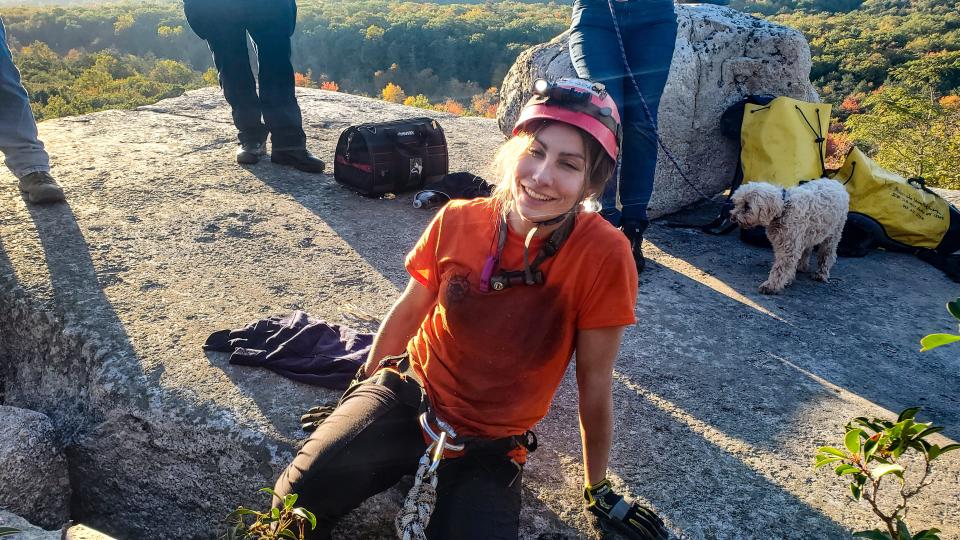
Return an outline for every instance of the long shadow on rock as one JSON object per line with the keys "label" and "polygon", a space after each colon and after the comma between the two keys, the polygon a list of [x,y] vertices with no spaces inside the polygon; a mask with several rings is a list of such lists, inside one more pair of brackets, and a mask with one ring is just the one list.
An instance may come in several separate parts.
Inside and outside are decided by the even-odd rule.
{"label": "long shadow on rock", "polygon": [[[250,489],[248,484],[272,476],[270,451],[261,440],[247,441],[241,433],[228,438],[216,424],[220,417],[211,405],[196,402],[195,396],[167,393],[160,382],[163,366],[143,372],[144,359],[139,355],[122,320],[138,314],[118,313],[106,290],[122,281],[126,262],[111,252],[110,242],[87,241],[69,204],[30,209],[49,275],[49,284],[31,285],[31,289],[4,286],[4,301],[10,303],[9,316],[0,319],[0,344],[11,358],[13,375],[7,379],[5,403],[41,411],[50,416],[63,433],[72,487],[72,517],[121,538],[153,538],[168,534],[180,538],[207,538],[215,521],[239,501],[229,499]],[[0,273],[15,275],[10,258],[0,256]],[[200,486],[218,486],[217,493],[204,493]]]}
{"label": "long shadow on rock", "polygon": [[[803,274],[780,296],[763,296],[755,288],[766,278],[772,258],[771,251],[741,244],[734,234],[718,237],[687,230],[669,234],[655,226],[648,236],[666,266],[656,265],[644,275],[637,309],[643,332],[637,332],[634,348],[643,354],[647,372],[633,374],[664,381],[665,396],[702,420],[731,435],[764,446],[776,439],[781,425],[822,392],[849,392],[895,413],[909,406],[923,405],[921,416],[947,428],[945,434],[954,438],[960,435],[960,399],[954,389],[960,386],[960,362],[948,349],[919,353],[919,338],[935,330],[946,298],[952,293],[949,281],[932,268],[908,255],[876,252],[863,259],[839,259],[828,284],[817,282]],[[760,424],[746,423],[733,411],[753,410],[755,416],[767,419]]]}
{"label": "long shadow on rock", "polygon": [[292,197],[326,223],[345,241],[375,270],[401,290],[409,278],[403,266],[404,255],[412,248],[432,217],[433,212],[414,209],[411,203],[413,197],[409,194],[401,194],[393,199],[363,197],[336,183],[331,174],[310,174],[270,164],[268,158],[266,162],[247,169],[254,175],[277,192]]}
{"label": "long shadow on rock", "polygon": [[[608,472],[622,490],[655,509],[667,522],[671,530],[681,538],[848,538],[849,534],[845,527],[765,476],[744,459],[745,454],[704,433],[687,421],[647,387],[660,384],[652,379],[637,383],[618,373],[613,387],[616,429]],[[554,505],[576,508],[581,505],[580,494],[573,486],[563,485],[563,477],[579,477],[580,448],[575,437],[577,410],[577,389],[572,367],[558,391],[549,415],[537,428],[541,443],[548,451],[534,454],[531,459],[539,475],[555,477],[547,484],[564,487],[550,495]],[[589,521],[582,517],[575,520],[580,531],[590,531]],[[618,362],[618,372],[634,360],[621,357]]]}
{"label": "long shadow on rock", "polygon": [[[0,334],[14,341],[3,345],[11,359],[6,396],[6,404],[41,411],[49,416],[62,434],[69,462],[73,492],[72,514],[75,519],[96,521],[97,500],[113,499],[95,486],[110,475],[91,453],[94,442],[88,437],[109,415],[105,402],[133,407],[145,407],[144,378],[138,358],[123,325],[102,289],[101,281],[109,276],[95,268],[86,241],[68,204],[28,208],[36,229],[49,277],[49,287],[33,285],[32,290],[5,286],[5,295],[12,306],[0,323],[13,326]],[[4,274],[14,275],[13,263],[5,256],[0,259]]]}

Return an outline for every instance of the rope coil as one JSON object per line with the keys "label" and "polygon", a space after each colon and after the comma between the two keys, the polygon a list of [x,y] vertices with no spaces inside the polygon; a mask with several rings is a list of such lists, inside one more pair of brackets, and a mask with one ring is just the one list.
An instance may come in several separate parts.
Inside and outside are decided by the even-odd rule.
{"label": "rope coil", "polygon": [[[443,452],[448,446],[447,441],[448,435],[446,431],[441,430],[440,434],[426,450],[419,462],[413,485],[406,498],[402,509],[396,518],[395,525],[398,537],[402,540],[426,540],[425,530],[428,525],[436,504],[437,495],[436,488],[438,482],[437,469],[443,457]],[[421,423],[425,422],[426,412],[421,417]]]}
{"label": "rope coil", "polygon": [[414,483],[405,500],[402,508],[395,521],[395,525],[398,538],[402,540],[426,540],[425,530],[436,505],[436,489],[438,478],[435,470],[432,466],[431,449],[426,452],[420,459],[418,469],[414,479]]}

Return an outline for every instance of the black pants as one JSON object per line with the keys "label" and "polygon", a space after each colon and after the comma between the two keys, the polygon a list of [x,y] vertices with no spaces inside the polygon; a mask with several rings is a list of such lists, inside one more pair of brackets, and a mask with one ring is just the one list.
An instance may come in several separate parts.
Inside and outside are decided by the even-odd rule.
{"label": "black pants", "polygon": [[[273,150],[305,148],[305,136],[302,126],[301,111],[295,97],[294,71],[291,62],[291,41],[286,29],[273,25],[258,25],[255,20],[247,24],[226,21],[223,25],[211,30],[206,36],[219,76],[219,81],[226,100],[231,107],[233,119],[241,143],[265,141],[268,133],[272,136]],[[259,94],[250,63],[246,36],[248,32],[256,45],[259,65]]]}
{"label": "black pants", "polygon": [[[327,539],[336,521],[369,497],[394,485],[403,475],[415,473],[419,459],[426,448],[417,420],[417,408],[402,403],[391,389],[375,384],[364,384],[348,395],[331,415],[312,434],[294,460],[279,477],[274,489],[281,497],[292,492],[299,495],[297,504],[315,513],[318,521],[317,529],[307,536],[308,540]],[[438,470],[437,503],[426,533],[430,539],[517,539],[521,504],[521,474],[505,455],[472,453],[467,456],[443,460]]]}

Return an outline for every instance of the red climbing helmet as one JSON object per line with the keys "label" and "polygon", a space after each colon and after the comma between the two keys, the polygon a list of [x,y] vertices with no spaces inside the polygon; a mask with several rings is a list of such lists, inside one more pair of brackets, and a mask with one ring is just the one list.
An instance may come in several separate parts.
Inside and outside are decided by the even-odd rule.
{"label": "red climbing helmet", "polygon": [[596,139],[612,159],[616,161],[622,134],[620,115],[614,101],[607,93],[603,85],[586,80],[571,78],[562,78],[553,83],[540,79],[534,83],[533,95],[521,111],[513,130],[514,135],[518,134],[530,120],[551,120],[563,122],[584,130]]}

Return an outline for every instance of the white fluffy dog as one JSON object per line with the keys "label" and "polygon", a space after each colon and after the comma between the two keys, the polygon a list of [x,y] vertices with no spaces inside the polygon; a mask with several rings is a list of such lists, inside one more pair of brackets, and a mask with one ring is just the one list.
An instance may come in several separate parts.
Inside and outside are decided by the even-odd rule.
{"label": "white fluffy dog", "polygon": [[817,266],[814,278],[819,281],[827,281],[830,271],[836,260],[836,254],[849,207],[849,195],[841,183],[832,179],[822,178],[788,189],[761,182],[753,182],[740,186],[732,196],[733,208],[730,213],[731,220],[744,228],[764,226],[774,251],[774,263],[767,280],[760,285],[759,292],[766,294],[778,294],[793,281],[797,271],[808,272],[811,252],[817,247]]}

